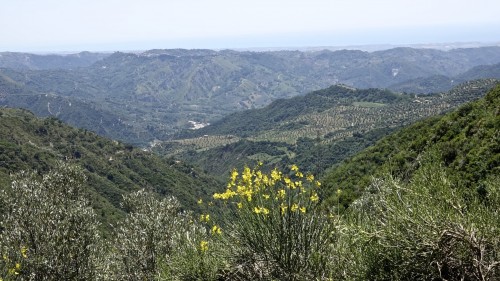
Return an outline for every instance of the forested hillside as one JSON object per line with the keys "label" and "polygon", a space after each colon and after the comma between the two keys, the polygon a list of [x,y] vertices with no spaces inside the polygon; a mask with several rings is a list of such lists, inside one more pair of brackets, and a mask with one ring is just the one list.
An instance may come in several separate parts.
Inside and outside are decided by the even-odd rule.
{"label": "forested hillside", "polygon": [[[166,140],[181,129],[190,128],[194,122],[202,124],[211,123],[229,113],[246,109],[263,107],[278,99],[301,95],[337,84],[343,84],[359,88],[390,88],[394,84],[396,89],[415,89],[419,92],[429,92],[429,89],[446,91],[457,85],[452,78],[476,66],[500,63],[500,47],[483,47],[478,48],[443,51],[428,49],[399,48],[374,52],[367,52],[351,50],[306,52],[292,51],[260,52],[240,52],[228,50],[217,51],[207,50],[152,50],[136,54],[118,52],[95,61],[92,65],[77,68],[33,67],[29,70],[6,63],[0,74],[20,87],[26,88],[35,96],[50,95],[66,99],[73,106],[81,102],[89,104],[94,111],[103,111],[113,115],[113,122],[101,123],[101,116],[92,111],[87,114],[86,122],[75,124],[79,127],[90,129],[101,127],[106,136],[132,143],[144,145],[155,139]],[[30,103],[4,90],[1,104],[24,107],[39,114],[52,114],[48,110],[37,112],[37,108],[47,108],[47,100],[35,99]],[[419,87],[413,87],[414,81],[406,85],[400,83],[415,79],[428,79],[428,77],[441,77],[438,84],[418,83]],[[60,103],[61,111],[72,111],[68,104]],[[491,78],[488,70],[475,77]],[[65,116],[61,115],[62,120],[69,121]],[[54,58],[56,66],[59,57]]]}
{"label": "forested hillside", "polygon": [[191,166],[178,161],[160,158],[151,152],[140,150],[129,145],[103,138],[88,130],[73,128],[52,117],[38,120],[32,113],[24,110],[3,108],[0,111],[0,185],[2,189],[11,184],[10,174],[18,173],[22,170],[36,170],[40,173],[45,173],[54,168],[59,161],[75,164],[83,168],[88,179],[84,184],[85,193],[91,196],[91,201],[94,208],[106,227],[124,215],[123,209],[120,205],[123,195],[143,188],[162,196],[172,195],[178,198],[185,209],[194,210],[198,209],[196,202],[199,198],[206,198],[219,183]]}
{"label": "forested hillside", "polygon": [[491,78],[500,79],[500,64],[496,64],[492,65],[482,65],[474,67],[467,71],[455,76],[438,75],[426,77],[421,77],[414,79],[391,85],[390,87],[393,91],[412,93],[421,93],[444,92],[450,89],[452,86],[471,80],[483,78]]}
{"label": "forested hillside", "polygon": [[[456,188],[469,190],[473,195],[485,198],[489,195],[483,183],[500,173],[500,86],[497,85],[493,90],[489,91],[485,97],[477,101],[468,103],[449,113],[444,116],[436,116],[416,123],[384,138],[362,152],[338,165],[326,174],[324,181],[327,192],[327,198],[326,205],[334,205],[339,199],[345,208],[363,194],[374,178],[389,172],[393,177],[407,181],[411,181],[414,174],[431,163],[438,164],[440,169],[449,176],[452,185]],[[338,189],[343,190],[339,198],[334,192]]]}

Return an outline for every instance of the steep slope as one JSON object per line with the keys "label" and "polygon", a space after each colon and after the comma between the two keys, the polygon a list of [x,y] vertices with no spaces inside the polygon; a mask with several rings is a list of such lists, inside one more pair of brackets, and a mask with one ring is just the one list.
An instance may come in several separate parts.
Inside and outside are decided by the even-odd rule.
{"label": "steep slope", "polygon": [[1,108],[0,113],[0,187],[10,184],[9,174],[28,169],[35,169],[41,172],[49,170],[56,161],[65,161],[82,166],[87,174],[88,180],[86,184],[87,191],[92,197],[92,202],[101,218],[107,225],[123,214],[120,208],[121,198],[123,194],[143,188],[150,190],[162,195],[175,195],[186,209],[197,210],[196,199],[206,197],[219,185],[216,181],[193,168],[178,161],[160,158],[149,152],[137,149],[127,145],[100,137],[93,133],[83,129],[75,129],[54,118],[39,119],[29,112],[17,109]]}
{"label": "steep slope", "polygon": [[[292,97],[340,83],[361,88],[382,88],[411,79],[440,75],[451,77],[475,66],[500,62],[500,47],[486,47],[474,49],[459,49],[446,52],[437,50],[401,48],[370,53],[350,50],[309,52],[289,51],[267,52],[249,52],[198,50],[152,50],[140,54],[116,53],[96,62],[88,67],[69,70],[1,71],[20,86],[39,93],[52,93],[59,96],[77,98],[81,101],[97,104],[105,111],[112,112],[135,132],[135,136],[110,132],[108,136],[132,143],[146,143],[154,139],[166,139],[180,129],[190,127],[190,121],[202,123],[212,122],[229,113],[245,109],[264,107],[276,99]],[[100,119],[94,119],[96,125]]]}
{"label": "steep slope", "polygon": [[27,109],[34,113],[40,117],[56,117],[71,125],[90,130],[104,136],[112,135],[117,139],[133,139],[137,137],[131,126],[125,123],[114,113],[108,111],[95,102],[89,101],[83,101],[77,98],[61,96],[53,93],[42,93],[34,91],[20,85],[0,72],[0,104],[9,107],[18,107]]}
{"label": "steep slope", "polygon": [[444,116],[433,117],[417,123],[401,130],[381,140],[376,144],[360,153],[329,171],[324,180],[327,200],[326,205],[334,205],[338,199],[334,193],[338,189],[342,190],[340,201],[346,208],[355,199],[359,197],[374,178],[386,172],[404,180],[411,180],[413,174],[422,167],[434,161],[438,161],[445,172],[453,177],[453,185],[458,188],[467,188],[480,196],[485,196],[487,191],[483,189],[481,182],[491,176],[500,174],[500,83],[483,98],[477,101],[466,104]]}
{"label": "steep slope", "polygon": [[500,78],[500,64],[496,64],[492,65],[483,65],[477,66],[459,75],[455,76],[455,79],[458,81],[473,80],[471,79],[486,78],[484,77],[491,78]]}

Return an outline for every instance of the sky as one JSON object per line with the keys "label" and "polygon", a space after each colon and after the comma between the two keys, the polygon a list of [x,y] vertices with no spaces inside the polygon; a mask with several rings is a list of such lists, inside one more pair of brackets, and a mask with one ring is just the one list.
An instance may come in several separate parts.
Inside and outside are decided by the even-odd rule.
{"label": "sky", "polygon": [[0,0],[0,51],[48,52],[53,51],[106,51],[181,48],[205,48],[216,49],[239,48],[341,46],[387,44],[417,44],[459,42],[500,42],[500,0],[287,0]]}

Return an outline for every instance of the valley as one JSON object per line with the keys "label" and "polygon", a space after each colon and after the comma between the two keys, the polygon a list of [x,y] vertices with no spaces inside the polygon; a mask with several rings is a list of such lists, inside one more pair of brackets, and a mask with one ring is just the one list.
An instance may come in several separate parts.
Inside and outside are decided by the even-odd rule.
{"label": "valley", "polygon": [[240,168],[251,163],[263,162],[270,169],[275,166],[286,167],[294,163],[299,165],[306,171],[313,172],[318,175],[323,173],[325,169],[369,146],[389,132],[425,118],[441,114],[480,97],[499,82],[494,79],[486,79],[464,83],[445,93],[416,95],[400,94],[388,90],[368,89],[360,89],[339,85],[286,100],[279,100],[263,108],[234,113],[201,129],[188,131],[174,140],[156,143],[152,150],[160,154],[179,157],[195,163],[205,170],[215,175],[221,175],[224,179],[234,167]]}
{"label": "valley", "polygon": [[[351,50],[302,52],[296,51],[250,52],[175,49],[169,50],[154,50],[138,53],[116,53],[93,57],[94,64],[81,63],[81,67],[67,68],[68,63],[60,63],[59,68],[27,65],[21,62],[17,68],[4,68],[0,70],[0,78],[4,87],[20,87],[27,93],[14,95],[10,90],[2,90],[0,105],[21,106],[29,109],[42,116],[52,115],[47,109],[48,97],[60,100],[51,102],[51,107],[59,109],[59,118],[76,126],[98,131],[105,136],[140,146],[146,146],[150,141],[171,139],[180,131],[191,127],[190,122],[211,123],[230,113],[248,109],[264,107],[276,100],[305,94],[337,84],[358,88],[385,88],[412,93],[446,92],[455,86],[470,79],[487,78],[498,78],[498,64],[500,60],[500,47],[442,50],[401,48],[372,52]],[[89,111],[82,120],[70,117],[79,104],[84,104],[83,112]],[[0,65],[13,66],[12,57],[10,63],[0,61]],[[59,60],[74,58],[59,56]],[[482,65],[481,69],[472,70]],[[269,137],[281,138],[277,135]]]}
{"label": "valley", "polygon": [[0,61],[0,280],[247,280],[497,280],[500,276],[498,257],[500,252],[500,176],[500,46],[442,51],[426,49],[399,48],[381,51],[250,52],[172,49],[130,53],[84,53],[63,56],[2,53]]}

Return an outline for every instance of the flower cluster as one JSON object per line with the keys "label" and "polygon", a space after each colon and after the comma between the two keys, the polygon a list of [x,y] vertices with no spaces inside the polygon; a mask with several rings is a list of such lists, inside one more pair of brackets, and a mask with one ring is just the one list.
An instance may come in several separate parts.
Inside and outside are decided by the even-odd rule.
{"label": "flower cluster", "polygon": [[[6,254],[3,254],[2,257],[4,263],[7,264],[11,264],[11,266],[8,266],[7,275],[14,276],[18,275],[20,274],[22,269],[21,267],[21,263],[12,261]],[[28,258],[28,249],[26,246],[22,246],[20,250],[21,256],[24,260]],[[0,276],[0,281],[4,281],[3,280]]]}
{"label": "flower cluster", "polygon": [[314,175],[310,174],[304,175],[295,164],[290,167],[290,173],[285,174],[275,168],[269,173],[262,172],[259,165],[254,170],[246,166],[240,174],[236,169],[232,171],[229,182],[224,193],[215,193],[212,198],[234,204],[238,210],[246,209],[257,215],[265,216],[270,215],[274,210],[278,214],[284,215],[291,212],[302,213],[306,213],[311,204],[315,205],[319,202],[320,198],[317,191],[321,185],[320,181],[315,181]]}

